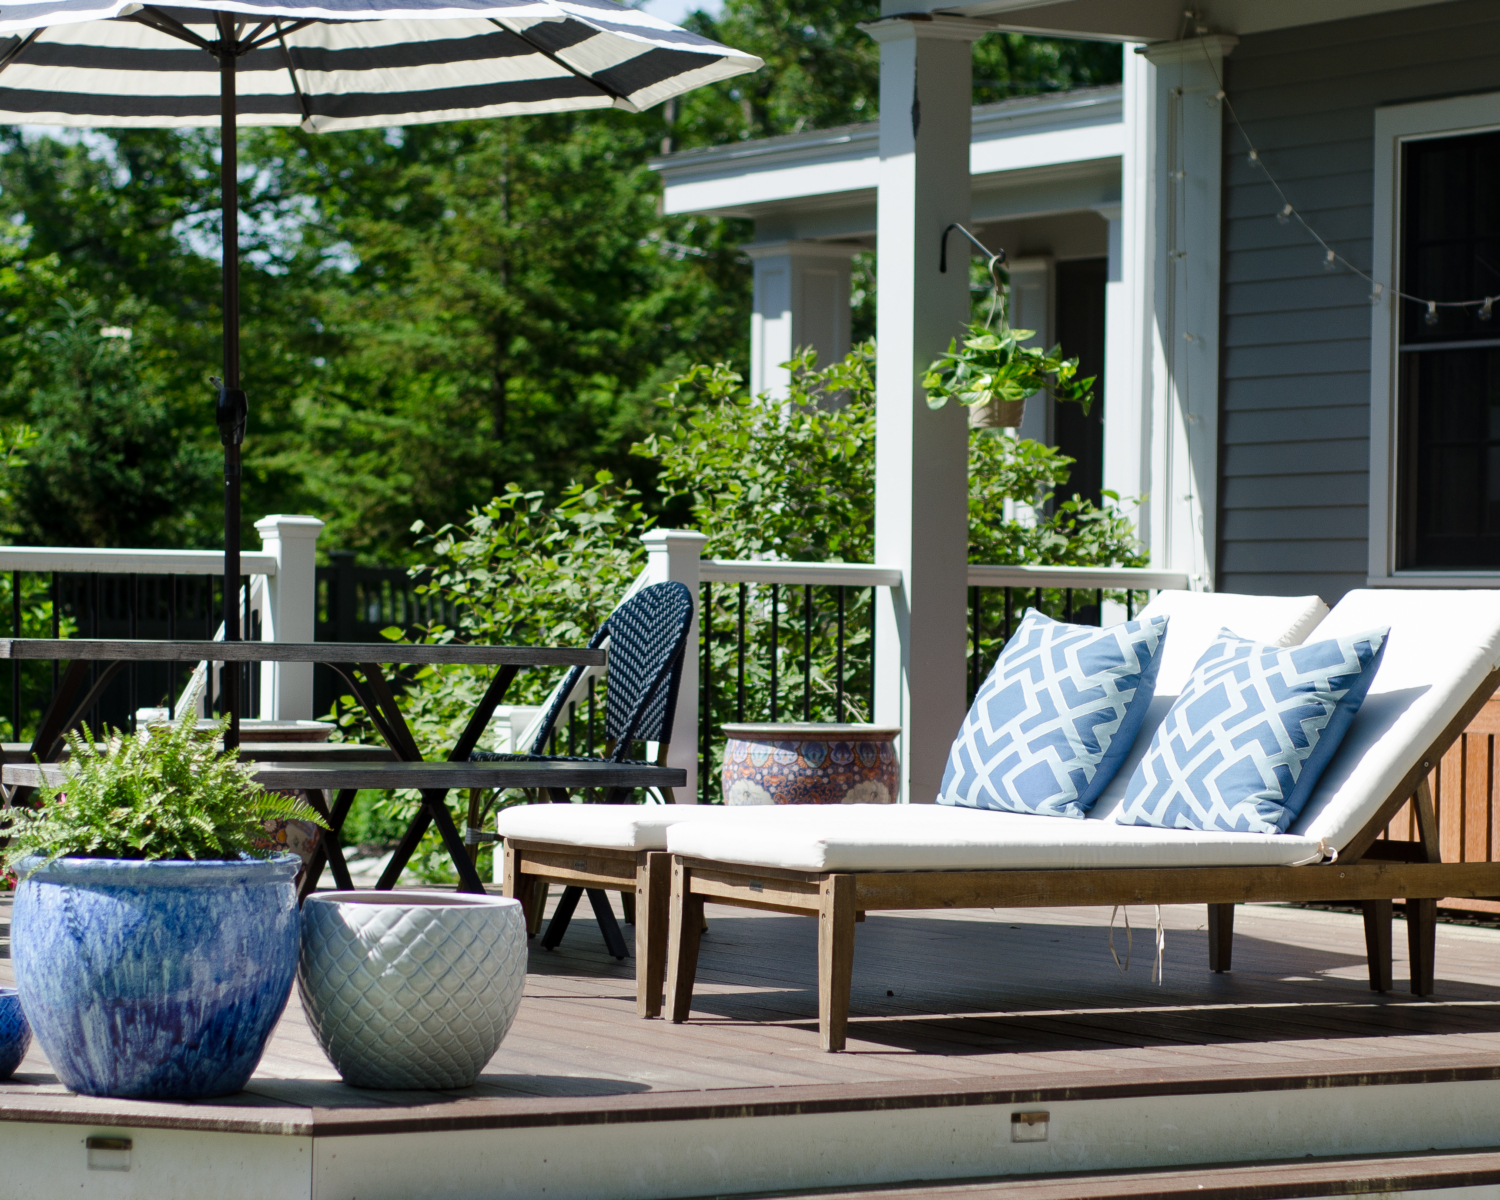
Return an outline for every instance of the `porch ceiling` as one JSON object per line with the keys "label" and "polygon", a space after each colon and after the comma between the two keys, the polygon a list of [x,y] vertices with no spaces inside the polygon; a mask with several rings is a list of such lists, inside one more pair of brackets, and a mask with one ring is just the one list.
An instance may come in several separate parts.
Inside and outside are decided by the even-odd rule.
{"label": "porch ceiling", "polygon": [[[935,0],[884,0],[884,12],[890,17],[918,11],[943,12],[992,21],[997,29],[1132,42],[1170,41],[1182,36],[1184,4],[1179,0],[977,0],[973,3],[955,5]],[[1452,0],[1216,0],[1206,7],[1207,23],[1213,32],[1241,35],[1422,7]]]}

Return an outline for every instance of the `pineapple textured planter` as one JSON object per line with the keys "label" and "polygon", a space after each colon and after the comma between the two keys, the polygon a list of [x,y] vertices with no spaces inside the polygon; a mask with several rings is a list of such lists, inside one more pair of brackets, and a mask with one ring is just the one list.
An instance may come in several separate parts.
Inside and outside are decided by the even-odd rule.
{"label": "pineapple textured planter", "polygon": [[306,1015],[325,1052],[349,1085],[385,1089],[445,1089],[471,1086],[507,1033],[519,1007],[527,968],[526,930],[519,903],[511,899],[440,892],[323,892],[310,897],[303,908],[303,937],[297,981]]}

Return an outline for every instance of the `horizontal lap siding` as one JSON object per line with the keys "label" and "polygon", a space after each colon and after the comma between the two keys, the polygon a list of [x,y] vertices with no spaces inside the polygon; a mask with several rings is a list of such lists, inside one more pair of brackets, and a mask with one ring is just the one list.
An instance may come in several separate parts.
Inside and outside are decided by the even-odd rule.
{"label": "horizontal lap siding", "polygon": [[[1330,604],[1364,581],[1367,569],[1370,287],[1348,271],[1325,271],[1322,250],[1298,224],[1276,222],[1281,202],[1262,171],[1247,161],[1245,141],[1230,122],[1224,136],[1219,590],[1271,594],[1320,593]],[[1226,88],[1241,121],[1290,200],[1345,258],[1367,270],[1371,262],[1374,111],[1380,105],[1500,88],[1500,7],[1489,0],[1460,0],[1422,9],[1245,37],[1225,62]]]}

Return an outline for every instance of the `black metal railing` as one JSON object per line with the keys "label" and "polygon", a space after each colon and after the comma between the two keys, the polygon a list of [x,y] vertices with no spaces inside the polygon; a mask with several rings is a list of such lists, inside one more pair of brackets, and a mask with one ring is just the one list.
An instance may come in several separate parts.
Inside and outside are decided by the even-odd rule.
{"label": "black metal railing", "polygon": [[[162,574],[11,571],[0,575],[0,606],[8,617],[7,636],[41,638],[156,639],[212,639],[222,621],[222,578],[213,576]],[[171,711],[195,664],[134,662],[106,687],[87,717],[90,726],[133,730],[139,707],[162,707]],[[9,706],[0,723],[6,742],[28,742],[57,687],[65,660],[9,660]],[[241,672],[241,711],[252,715],[259,710],[261,684],[258,670]],[[241,623],[247,640],[261,640],[260,614],[250,603],[251,577],[241,579],[245,605]],[[211,711],[224,712],[225,700],[210,675],[208,695]]]}

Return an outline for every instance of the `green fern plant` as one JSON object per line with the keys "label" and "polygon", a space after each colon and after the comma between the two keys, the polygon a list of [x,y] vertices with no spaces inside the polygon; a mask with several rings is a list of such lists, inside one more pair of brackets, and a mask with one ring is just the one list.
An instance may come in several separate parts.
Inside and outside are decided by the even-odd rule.
{"label": "green fern plant", "polygon": [[87,726],[67,737],[70,754],[63,764],[63,780],[38,787],[38,807],[11,809],[5,860],[12,867],[33,854],[47,861],[63,856],[149,860],[205,860],[270,857],[271,847],[264,821],[293,818],[328,828],[316,811],[301,798],[269,792],[253,779],[253,767],[238,760],[238,750],[223,751],[217,746],[228,721],[201,729],[192,718],[148,727],[133,736],[108,728],[102,746],[97,746]]}

